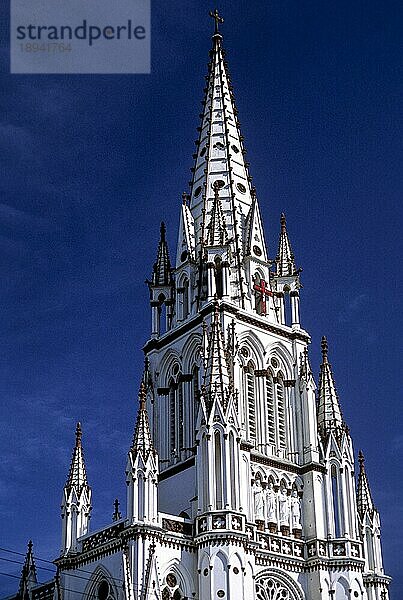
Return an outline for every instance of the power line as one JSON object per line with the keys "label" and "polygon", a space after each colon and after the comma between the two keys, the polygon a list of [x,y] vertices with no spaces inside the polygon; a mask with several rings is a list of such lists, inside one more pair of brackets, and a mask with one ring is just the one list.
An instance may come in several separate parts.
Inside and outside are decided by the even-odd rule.
{"label": "power line", "polygon": [[[26,555],[20,552],[0,547],[0,551],[6,552],[12,554],[14,554],[25,557]],[[34,560],[44,562],[48,564],[52,564],[54,568],[56,568],[55,563],[51,561],[46,559],[40,558],[34,555]],[[88,580],[91,578],[82,577],[79,575],[65,571],[69,576]],[[87,571],[79,567],[74,570],[83,572],[92,576],[94,572]],[[120,584],[122,583],[122,580],[112,576],[109,577]],[[38,566],[37,569],[45,569],[45,567]],[[24,565],[24,561],[17,564]],[[60,572],[64,572],[62,568]],[[46,569],[49,570],[51,569]]]}
{"label": "power line", "polygon": [[[91,577],[87,578],[70,572],[65,572],[65,576],[81,579],[85,581],[90,581]],[[24,562],[5,558],[0,556],[0,560],[2,560],[11,563],[20,565],[24,565]],[[74,593],[82,594],[82,591],[72,590],[63,586],[59,584],[60,590],[67,591]],[[11,574],[0,571],[0,575],[7,576],[21,580],[21,576]],[[120,586],[124,586],[123,580],[114,577],[108,574],[108,578],[118,582]],[[1,551],[4,551],[9,553],[16,554],[22,556],[26,556],[22,553],[2,548],[0,548]],[[43,570],[54,572],[50,568],[37,566],[36,569]],[[34,560],[37,560],[53,564],[52,562],[46,559],[42,559],[34,557]],[[135,592],[141,592],[142,588],[133,585],[132,587]],[[91,572],[82,570],[82,572],[90,574],[91,576],[95,573]],[[152,592],[146,592],[146,597],[154,593]],[[46,582],[42,583],[38,583],[38,585],[45,585]],[[198,600],[196,596],[193,596],[194,600]],[[59,575],[64,572],[63,571],[59,571]],[[79,567],[77,570],[81,570]]]}

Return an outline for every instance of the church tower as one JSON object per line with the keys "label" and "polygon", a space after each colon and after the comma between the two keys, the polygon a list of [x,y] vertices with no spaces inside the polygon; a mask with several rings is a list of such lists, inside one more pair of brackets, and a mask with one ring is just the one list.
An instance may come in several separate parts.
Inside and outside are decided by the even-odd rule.
{"label": "church tower", "polygon": [[278,242],[270,260],[256,191],[252,183],[219,24],[224,22],[216,10],[212,15],[215,25],[190,187],[178,202],[179,228],[175,262],[171,263],[165,225],[161,224],[156,258],[148,284],[150,303],[150,336],[144,347],[145,367],[139,394],[139,410],[126,466],[127,512],[122,518],[116,503],[112,524],[96,532],[88,532],[91,499],[81,447],[81,429],[78,425],[71,469],[64,491],[62,553],[57,562],[65,600],[81,597],[102,600],[192,600],[388,600],[389,577],[384,574],[380,541],[380,519],[373,502],[361,453],[357,492],[353,444],[336,389],[326,337],[322,339],[322,360],[317,387],[309,359],[310,338],[300,309],[301,271],[294,255],[285,215],[281,215]]}
{"label": "church tower", "polygon": [[63,492],[62,507],[62,554],[77,550],[77,543],[78,539],[87,533],[89,525],[91,506],[91,489],[88,484],[82,446],[82,435],[81,424],[77,422],[76,433],[76,438],[68,477]]}

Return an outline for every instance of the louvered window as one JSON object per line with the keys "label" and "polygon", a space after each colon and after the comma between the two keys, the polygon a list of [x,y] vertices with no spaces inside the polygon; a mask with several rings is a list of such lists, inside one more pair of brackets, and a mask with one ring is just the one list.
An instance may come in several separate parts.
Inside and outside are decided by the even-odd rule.
{"label": "louvered window", "polygon": [[178,453],[182,450],[184,446],[184,417],[183,394],[183,387],[181,382],[179,382],[177,390],[178,401],[178,405],[179,421],[178,426],[179,430],[178,434]]}
{"label": "louvered window", "polygon": [[267,416],[267,427],[268,443],[272,445],[276,445],[276,417],[274,403],[273,379],[270,374],[266,379],[266,394]]}
{"label": "louvered window", "polygon": [[286,448],[286,436],[285,417],[284,394],[284,384],[282,379],[280,378],[276,384],[277,398],[277,410],[278,432],[278,444],[280,448]]}
{"label": "louvered window", "polygon": [[176,415],[176,395],[175,384],[172,379],[169,386],[169,428],[170,434],[169,438],[170,442],[170,455],[174,454],[176,451],[175,435]]}
{"label": "louvered window", "polygon": [[255,382],[254,367],[253,363],[249,363],[246,372],[246,393],[247,399],[248,419],[248,423],[249,439],[252,441],[256,440],[256,409],[255,386]]}

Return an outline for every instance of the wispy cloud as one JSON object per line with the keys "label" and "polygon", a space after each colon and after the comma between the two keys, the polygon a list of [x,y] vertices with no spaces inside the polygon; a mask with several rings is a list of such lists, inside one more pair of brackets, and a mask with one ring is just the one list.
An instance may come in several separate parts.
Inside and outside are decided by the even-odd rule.
{"label": "wispy cloud", "polygon": [[0,224],[9,226],[18,227],[24,226],[24,228],[28,227],[41,230],[49,228],[51,226],[51,222],[43,217],[26,212],[4,203],[0,203]]}
{"label": "wispy cloud", "polygon": [[362,312],[368,300],[368,295],[365,293],[361,293],[349,300],[344,308],[344,310],[339,313],[338,317],[339,323],[346,323],[350,321],[358,314]]}

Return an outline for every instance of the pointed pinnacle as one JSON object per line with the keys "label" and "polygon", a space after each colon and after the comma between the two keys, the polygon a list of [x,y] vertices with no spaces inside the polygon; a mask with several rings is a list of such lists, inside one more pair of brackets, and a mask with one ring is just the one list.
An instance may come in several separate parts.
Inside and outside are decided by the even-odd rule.
{"label": "pointed pinnacle", "polygon": [[326,336],[322,336],[321,344],[321,348],[322,356],[323,363],[328,363],[328,344]]}
{"label": "pointed pinnacle", "polygon": [[161,241],[165,241],[166,233],[166,227],[164,222],[162,220],[160,227],[160,237]]}
{"label": "pointed pinnacle", "polygon": [[277,275],[284,276],[289,276],[298,274],[301,271],[296,270],[294,258],[294,254],[292,250],[286,226],[286,218],[284,213],[281,213],[280,222],[281,227],[278,247],[278,251],[276,259],[277,265]]}
{"label": "pointed pinnacle", "polygon": [[81,424],[79,421],[76,426],[75,439],[75,445],[72,456],[70,467],[66,484],[66,488],[70,488],[76,485],[77,490],[82,489],[83,486],[88,486],[86,471],[83,455],[82,446],[82,431]]}
{"label": "pointed pinnacle", "polygon": [[364,464],[365,460],[364,455],[360,449],[358,459],[360,467],[358,479],[357,494],[357,509],[362,519],[366,511],[369,511],[371,518],[375,509],[369,484],[368,478],[366,473]]}
{"label": "pointed pinnacle", "polygon": [[81,423],[79,422],[77,422],[75,435],[76,437],[75,446],[77,447],[81,447],[82,443],[82,430]]}
{"label": "pointed pinnacle", "polygon": [[140,410],[145,410],[146,404],[146,388],[144,382],[142,381],[140,385],[139,393],[138,395],[140,407]]}
{"label": "pointed pinnacle", "polygon": [[286,229],[286,218],[284,213],[281,213],[280,222],[282,231],[285,231]]}

